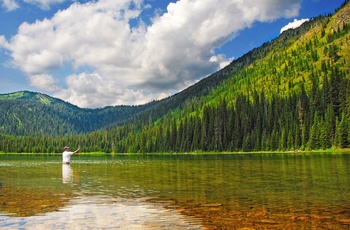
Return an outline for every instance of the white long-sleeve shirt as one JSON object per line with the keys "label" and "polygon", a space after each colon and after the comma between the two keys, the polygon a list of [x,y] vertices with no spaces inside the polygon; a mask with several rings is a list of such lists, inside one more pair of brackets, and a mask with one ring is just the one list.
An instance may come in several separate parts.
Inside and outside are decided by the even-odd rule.
{"label": "white long-sleeve shirt", "polygon": [[62,154],[62,162],[65,163],[70,163],[70,156],[74,154],[74,152],[64,151]]}

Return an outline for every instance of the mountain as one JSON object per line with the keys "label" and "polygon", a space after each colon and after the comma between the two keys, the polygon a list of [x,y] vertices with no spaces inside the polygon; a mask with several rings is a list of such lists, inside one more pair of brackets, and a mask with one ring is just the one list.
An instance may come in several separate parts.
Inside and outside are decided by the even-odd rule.
{"label": "mountain", "polygon": [[[24,135],[31,135],[23,138],[0,136],[0,152],[50,152],[61,151],[60,147],[66,144],[81,146],[83,151],[128,152],[176,152],[199,151],[259,151],[309,149],[322,149],[334,147],[348,147],[350,143],[350,83],[349,79],[350,55],[350,1],[346,1],[334,14],[318,16],[296,29],[283,32],[279,37],[256,48],[234,61],[230,65],[171,97],[138,107],[114,107],[95,110],[86,110],[65,104],[71,109],[51,110],[56,104],[42,95],[34,97],[35,105],[57,112],[47,119],[47,130],[36,132],[32,130],[25,134],[17,133],[11,131],[7,134]],[[6,118],[12,118],[12,124],[8,125],[7,120],[1,120],[2,132],[8,127],[21,126],[25,119],[23,115],[18,120],[20,112],[25,114],[35,107],[23,106],[31,101],[15,98],[13,101],[3,99],[3,103],[18,103],[21,107]],[[58,119],[67,124],[66,129],[70,135],[51,138],[53,131],[49,129],[60,127],[51,120]],[[26,122],[30,127],[36,125],[40,110],[36,110],[35,114]],[[89,128],[75,133],[81,124],[90,124]],[[70,117],[74,122],[68,123]],[[91,122],[92,118],[99,123]],[[82,135],[72,135],[79,132]],[[45,136],[35,136],[40,133]]]}
{"label": "mountain", "polygon": [[100,109],[83,109],[63,101],[44,94],[26,91],[0,95],[0,108],[3,111],[0,116],[0,132],[3,134],[22,136],[32,135],[30,136],[43,135],[55,136],[60,135],[88,133],[98,129],[102,129],[120,124],[124,122],[134,114],[139,112],[147,108],[154,103],[150,103],[142,106],[123,106],[107,107]]}

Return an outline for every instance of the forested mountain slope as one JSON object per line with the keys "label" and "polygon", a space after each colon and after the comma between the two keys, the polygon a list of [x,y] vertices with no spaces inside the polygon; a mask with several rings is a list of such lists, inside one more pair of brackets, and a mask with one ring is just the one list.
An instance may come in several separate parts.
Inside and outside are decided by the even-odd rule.
{"label": "forested mountain slope", "polygon": [[350,10],[350,2],[346,1],[341,8],[331,15],[318,17],[304,24],[298,29],[286,31],[277,38],[248,53],[224,69],[179,94],[182,95],[193,88],[202,89],[209,93],[189,98],[179,107],[156,121],[151,119],[147,124],[140,127],[135,123],[124,128],[134,132],[126,132],[129,136],[116,135],[121,129],[108,133],[115,146],[114,151],[131,152],[236,151],[280,150],[313,149],[336,147],[347,147],[349,143],[348,126],[348,117],[350,109],[349,69],[350,65],[350,38],[349,34]]}
{"label": "forested mountain slope", "polygon": [[[349,70],[350,66],[350,25],[350,6],[347,0],[341,8],[331,15],[318,17],[304,24],[298,29],[286,31],[277,38],[250,52],[233,62],[232,64],[179,94],[181,96],[195,88],[204,94],[189,98],[176,109],[171,111],[160,119],[156,120],[150,119],[147,124],[139,125],[135,123],[119,128],[108,133],[109,143],[113,143],[114,148],[103,146],[97,147],[106,151],[135,152],[235,151],[284,150],[307,149],[315,149],[335,147],[347,147],[349,143],[348,129],[350,110]],[[128,135],[118,135],[121,132]]]}
{"label": "forested mountain slope", "polygon": [[11,151],[48,152],[61,151],[55,147],[67,144],[81,146],[83,151],[130,152],[175,152],[198,151],[243,151],[317,149],[335,147],[347,147],[350,142],[349,126],[350,122],[350,84],[349,80],[350,62],[350,1],[345,1],[341,8],[333,14],[314,18],[297,29],[285,31],[278,38],[266,43],[234,61],[230,65],[178,94],[158,102],[137,113],[127,122],[121,125],[83,135],[62,136],[54,138],[34,136],[20,139],[4,136],[0,139],[2,151],[7,152]]}
{"label": "forested mountain slope", "polygon": [[105,128],[125,122],[130,116],[147,108],[153,103],[141,106],[124,106],[108,107],[101,109],[83,109],[47,95],[33,92],[24,91],[13,93],[0,95],[0,106],[1,110],[0,117],[0,133],[20,136],[24,136],[28,135],[32,136],[41,135],[55,136],[60,135],[86,133]]}

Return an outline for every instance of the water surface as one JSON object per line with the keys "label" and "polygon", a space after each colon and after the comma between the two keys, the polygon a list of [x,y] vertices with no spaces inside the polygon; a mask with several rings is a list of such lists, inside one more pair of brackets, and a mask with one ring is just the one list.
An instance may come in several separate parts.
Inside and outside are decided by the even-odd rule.
{"label": "water surface", "polygon": [[71,165],[61,165],[59,156],[22,156],[0,155],[0,229],[65,228],[76,229],[101,228],[134,229],[258,229],[348,229],[350,225],[350,154],[313,153],[307,154],[302,153],[290,154],[197,155],[135,156],[73,156]]}

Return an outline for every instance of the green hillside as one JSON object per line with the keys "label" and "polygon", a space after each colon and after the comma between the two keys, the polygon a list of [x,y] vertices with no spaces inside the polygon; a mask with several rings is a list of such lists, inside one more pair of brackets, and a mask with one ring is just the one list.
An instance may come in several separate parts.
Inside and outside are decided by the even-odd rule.
{"label": "green hillside", "polygon": [[20,136],[32,136],[43,135],[52,136],[87,133],[97,130],[124,123],[130,116],[147,108],[152,105],[152,103],[142,106],[124,106],[108,107],[101,109],[82,109],[76,106],[70,104],[59,99],[53,98],[48,95],[25,91],[0,95],[0,107],[2,112],[0,115],[0,133],[4,134]]}
{"label": "green hillside", "polygon": [[[277,38],[249,52],[226,67],[185,90],[169,98],[150,104],[147,108],[141,107],[140,111],[129,113],[130,119],[117,125],[111,121],[93,128],[94,132],[78,135],[60,136],[53,138],[33,135],[20,138],[5,136],[0,137],[2,152],[50,152],[61,151],[60,147],[66,144],[81,146],[83,151],[128,152],[170,152],[215,151],[260,151],[310,149],[324,149],[334,147],[348,147],[350,143],[349,127],[350,123],[350,33],[350,1],[346,1],[334,14],[314,18],[297,29],[285,31]],[[19,122],[15,115],[14,122]],[[88,110],[95,115],[95,111]]]}

